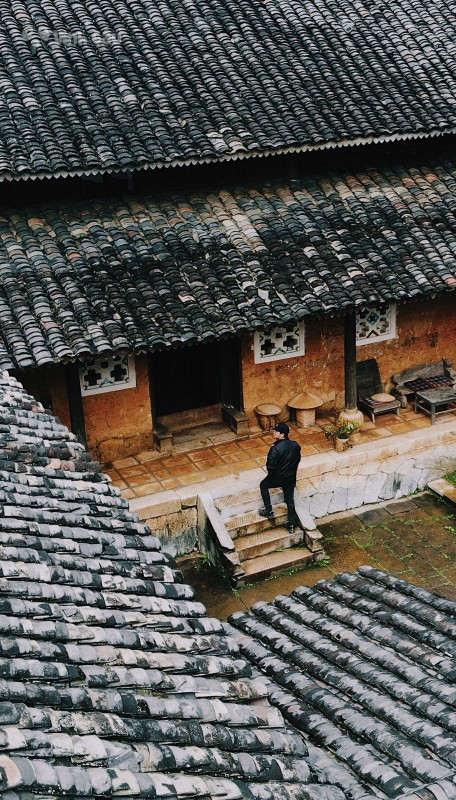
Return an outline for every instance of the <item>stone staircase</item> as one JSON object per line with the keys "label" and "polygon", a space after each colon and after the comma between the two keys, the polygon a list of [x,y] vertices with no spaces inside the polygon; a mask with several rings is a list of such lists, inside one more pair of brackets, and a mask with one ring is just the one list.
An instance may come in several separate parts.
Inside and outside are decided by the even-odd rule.
{"label": "stone staircase", "polygon": [[301,505],[297,497],[296,511],[299,522],[292,535],[286,527],[287,511],[281,490],[277,489],[271,491],[274,521],[258,515],[258,509],[262,504],[258,487],[254,489],[228,494],[214,499],[208,495],[200,495],[200,502],[204,512],[207,549],[214,563],[232,585],[237,586],[260,580],[285,570],[314,564],[324,557],[320,534],[313,520]]}

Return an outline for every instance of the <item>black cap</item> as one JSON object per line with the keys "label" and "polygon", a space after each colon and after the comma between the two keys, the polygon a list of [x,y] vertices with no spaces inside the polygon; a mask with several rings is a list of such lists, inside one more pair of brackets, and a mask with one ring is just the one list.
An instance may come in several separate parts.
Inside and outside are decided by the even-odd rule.
{"label": "black cap", "polygon": [[283,434],[287,439],[290,431],[289,427],[286,423],[282,422],[280,422],[274,426],[273,430]]}

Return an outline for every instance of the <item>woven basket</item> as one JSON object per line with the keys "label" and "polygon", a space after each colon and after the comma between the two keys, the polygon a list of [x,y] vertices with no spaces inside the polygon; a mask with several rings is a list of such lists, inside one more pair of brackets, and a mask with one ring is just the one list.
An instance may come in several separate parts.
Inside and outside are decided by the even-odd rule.
{"label": "woven basket", "polygon": [[347,450],[349,446],[349,440],[347,439],[343,439],[335,436],[334,440],[335,450],[338,452],[343,452]]}

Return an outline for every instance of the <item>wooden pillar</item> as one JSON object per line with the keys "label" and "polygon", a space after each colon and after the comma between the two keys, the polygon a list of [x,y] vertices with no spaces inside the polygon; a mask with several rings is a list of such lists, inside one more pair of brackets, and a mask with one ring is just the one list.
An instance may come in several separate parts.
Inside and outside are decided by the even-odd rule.
{"label": "wooden pillar", "polygon": [[345,314],[344,323],[344,361],[345,383],[345,410],[357,409],[357,394],[356,371],[356,315],[354,312]]}
{"label": "wooden pillar", "polygon": [[87,449],[87,443],[83,405],[79,377],[79,369],[77,364],[69,363],[65,366],[68,400],[71,424],[71,430],[76,436],[79,442]]}

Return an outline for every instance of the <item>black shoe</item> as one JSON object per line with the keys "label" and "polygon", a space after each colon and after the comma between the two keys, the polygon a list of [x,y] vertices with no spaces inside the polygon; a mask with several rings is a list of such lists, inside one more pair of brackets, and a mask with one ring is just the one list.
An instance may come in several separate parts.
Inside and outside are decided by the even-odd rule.
{"label": "black shoe", "polygon": [[274,513],[271,507],[270,509],[263,507],[258,510],[258,514],[263,517],[273,520],[274,518]]}
{"label": "black shoe", "polygon": [[290,535],[293,535],[295,532],[295,527],[294,523],[289,523],[291,524],[287,524],[287,528]]}

